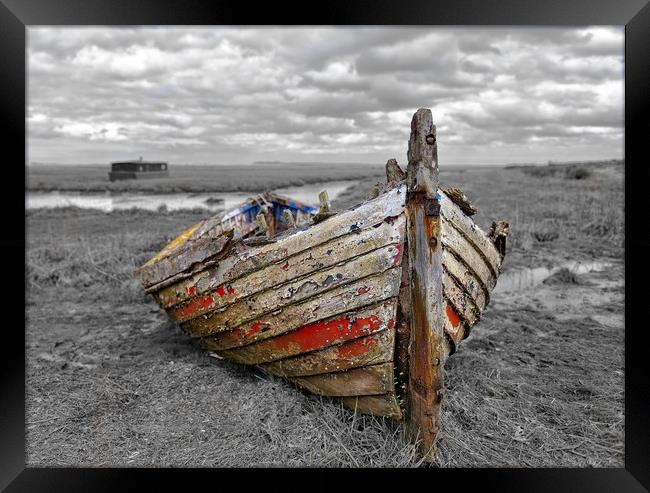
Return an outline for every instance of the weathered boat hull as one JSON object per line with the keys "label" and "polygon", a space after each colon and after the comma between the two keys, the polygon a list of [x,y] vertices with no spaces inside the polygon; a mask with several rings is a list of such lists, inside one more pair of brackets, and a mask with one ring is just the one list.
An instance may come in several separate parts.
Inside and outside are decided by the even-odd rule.
{"label": "weathered boat hull", "polygon": [[[223,257],[204,269],[194,264],[192,273],[170,284],[158,283],[159,290],[146,288],[177,323],[207,349],[238,363],[261,366],[271,373],[287,378],[315,393],[339,397],[360,397],[373,395],[373,399],[341,399],[361,412],[376,412],[381,409],[391,416],[401,416],[395,397],[399,392],[394,383],[404,380],[394,373],[397,352],[398,310],[403,274],[406,231],[406,186],[402,184],[376,198],[308,229],[298,230],[265,245],[246,247],[239,252],[232,242],[225,239],[218,241],[206,232],[216,246],[207,260]],[[491,240],[442,191],[441,198],[445,331],[451,352],[468,335],[471,327],[479,320],[499,273],[501,258]],[[368,371],[348,371],[368,366]],[[394,374],[387,380],[388,368]]]}
{"label": "weathered boat hull", "polygon": [[[278,210],[266,210],[268,239],[251,245],[243,238],[255,231],[254,217],[243,214],[210,219],[187,230],[137,272],[144,287],[179,325],[209,351],[241,364],[256,365],[313,393],[340,399],[343,404],[359,412],[401,419],[421,406],[421,423],[436,413],[426,410],[433,405],[424,390],[420,396],[418,387],[433,385],[439,397],[442,374],[434,367],[441,366],[480,319],[499,274],[503,257],[493,239],[481,230],[446,191],[436,188],[435,197],[413,190],[406,181],[390,182],[382,194],[356,207],[313,224],[291,228],[269,227],[269,223],[282,224]],[[433,341],[427,338],[438,329],[443,336]],[[435,437],[435,418],[428,430]],[[298,208],[305,214],[313,216],[313,212]]]}

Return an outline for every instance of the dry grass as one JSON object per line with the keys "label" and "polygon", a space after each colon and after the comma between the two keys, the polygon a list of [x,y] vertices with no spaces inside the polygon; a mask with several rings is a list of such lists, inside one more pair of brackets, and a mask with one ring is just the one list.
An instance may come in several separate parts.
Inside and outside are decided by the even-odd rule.
{"label": "dry grass", "polygon": [[[317,466],[419,466],[414,445],[403,437],[402,427],[388,420],[356,415],[332,401],[304,394],[288,383],[264,373],[210,357],[168,320],[151,299],[143,295],[130,273],[181,230],[205,216],[205,211],[165,213],[124,211],[107,214],[96,211],[70,209],[27,213],[27,463],[36,465]],[[442,172],[444,186],[460,186],[479,209],[477,220],[484,226],[497,217],[510,220],[512,233],[505,269],[557,264],[566,260],[607,259],[615,263],[610,271],[577,277],[556,276],[553,281],[519,293],[495,295],[481,322],[448,363],[438,456],[439,466],[623,466],[623,247],[622,174],[615,169],[595,171],[587,179],[573,180],[558,175],[540,181],[516,169]],[[374,178],[338,197],[334,207],[350,206],[371,191]],[[533,233],[547,231],[554,238],[540,242]]]}
{"label": "dry grass", "polygon": [[[560,466],[621,467],[624,459],[623,370],[623,334],[584,316],[575,316],[560,320],[551,315],[543,313],[533,304],[494,310],[486,314],[480,328],[481,335],[468,340],[463,350],[449,359],[447,367],[447,401],[443,409],[439,456],[441,466],[472,466],[487,464],[498,467],[555,467]],[[609,307],[614,311],[622,311],[622,303],[616,303]]]}

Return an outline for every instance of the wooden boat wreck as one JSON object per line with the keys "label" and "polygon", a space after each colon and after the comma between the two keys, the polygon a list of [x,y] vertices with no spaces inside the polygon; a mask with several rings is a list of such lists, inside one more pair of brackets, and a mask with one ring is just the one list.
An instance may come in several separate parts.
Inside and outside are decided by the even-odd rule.
{"label": "wooden boat wreck", "polygon": [[209,351],[241,364],[258,366],[316,394],[340,399],[344,405],[359,412],[405,420],[411,431],[419,437],[422,451],[427,461],[433,458],[439,408],[443,395],[444,361],[470,333],[470,328],[478,322],[497,280],[505,252],[506,223],[495,222],[487,235],[470,218],[475,210],[457,189],[445,191],[439,188],[436,134],[430,110],[420,108],[412,118],[406,174],[393,159],[387,162],[387,181],[374,198],[344,212],[332,213],[326,196],[322,196],[319,211],[279,197],[255,198],[236,212],[211,218],[188,229],[136,272],[143,286],[179,325]]}

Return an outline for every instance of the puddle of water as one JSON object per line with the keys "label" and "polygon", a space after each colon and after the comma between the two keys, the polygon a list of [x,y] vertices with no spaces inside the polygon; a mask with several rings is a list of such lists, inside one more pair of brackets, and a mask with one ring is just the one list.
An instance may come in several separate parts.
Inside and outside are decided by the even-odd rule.
{"label": "puddle of water", "polygon": [[496,286],[492,293],[510,292],[525,289],[539,284],[558,271],[565,268],[575,274],[584,274],[590,272],[601,272],[613,264],[606,262],[580,262],[574,261],[564,263],[551,269],[542,267],[522,269],[512,272],[502,274],[498,279]]}
{"label": "puddle of water", "polygon": [[[163,206],[170,210],[177,210],[201,208],[213,212],[231,209],[241,204],[255,193],[244,192],[206,193],[172,193],[168,194],[126,193],[86,193],[67,191],[53,191],[49,192],[26,191],[26,209],[55,208],[74,206],[82,208],[98,209],[107,212],[115,210],[137,209],[156,210]],[[349,186],[355,184],[356,180],[325,182],[277,189],[275,192],[305,203],[309,205],[318,205],[318,195],[323,189],[327,190],[331,201]]]}
{"label": "puddle of water", "polygon": [[358,180],[341,180],[312,184],[314,185],[307,185],[282,188],[275,190],[276,193],[286,196],[312,206],[319,206],[318,194],[323,190],[327,190],[329,198],[333,201],[341,193],[350,186],[358,183]]}

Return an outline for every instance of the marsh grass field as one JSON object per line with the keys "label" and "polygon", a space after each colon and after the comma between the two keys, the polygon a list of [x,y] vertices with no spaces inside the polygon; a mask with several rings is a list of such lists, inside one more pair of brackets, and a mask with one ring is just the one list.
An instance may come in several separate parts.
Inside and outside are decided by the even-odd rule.
{"label": "marsh grass field", "polygon": [[[280,378],[209,356],[166,317],[151,298],[143,294],[132,273],[180,231],[210,214],[205,211],[166,212],[122,211],[109,213],[70,208],[27,211],[26,320],[26,417],[27,465],[45,466],[420,466],[414,445],[405,438],[401,426],[389,420],[358,415],[327,399],[305,394]],[[539,284],[505,292],[495,292],[483,318],[446,364],[446,387],[436,465],[444,467],[622,467],[624,463],[624,193],[624,167],[620,162],[558,167],[441,168],[441,185],[460,187],[479,210],[475,220],[484,228],[495,218],[510,221],[511,231],[502,277],[527,268],[552,267],[568,262],[607,262],[605,270],[576,274],[563,269]],[[379,167],[336,174],[335,179],[359,178],[362,182],[341,194],[332,206],[342,210],[366,198],[384,171]],[[311,179],[312,169],[306,175],[283,173],[280,187]],[[30,171],[30,190],[53,183]],[[168,186],[183,190],[202,175]],[[331,174],[318,175],[319,182]]]}

